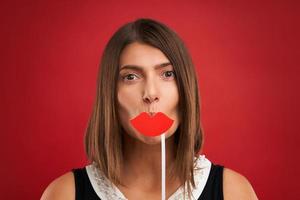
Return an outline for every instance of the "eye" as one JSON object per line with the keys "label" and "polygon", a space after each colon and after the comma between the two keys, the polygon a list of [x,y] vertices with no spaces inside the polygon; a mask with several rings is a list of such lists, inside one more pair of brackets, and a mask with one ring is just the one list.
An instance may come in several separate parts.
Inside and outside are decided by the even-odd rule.
{"label": "eye", "polygon": [[134,74],[128,74],[122,77],[122,79],[126,81],[129,81],[134,80],[134,77],[138,77]]}
{"label": "eye", "polygon": [[166,71],[162,74],[164,74],[166,78],[172,77],[172,74],[175,78],[175,72],[173,71]]}

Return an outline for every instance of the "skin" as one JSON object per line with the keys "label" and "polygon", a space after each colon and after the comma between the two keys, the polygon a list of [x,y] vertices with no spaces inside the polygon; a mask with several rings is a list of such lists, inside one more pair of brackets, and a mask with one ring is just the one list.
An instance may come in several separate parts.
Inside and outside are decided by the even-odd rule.
{"label": "skin", "polygon": [[[162,112],[175,121],[166,134],[166,157],[167,171],[172,164],[175,158],[174,152],[176,151],[174,143],[174,134],[180,122],[179,118],[178,103],[179,99],[176,81],[176,76],[172,75],[173,68],[171,64],[159,69],[155,69],[155,65],[170,62],[160,50],[145,44],[137,43],[132,43],[125,48],[120,57],[120,74],[118,82],[118,107],[119,115],[124,132],[124,157],[126,165],[122,169],[123,177],[120,178],[126,186],[117,186],[126,197],[131,200],[148,198],[152,200],[161,199],[161,155],[160,136],[154,137],[148,137],[144,136],[135,130],[128,121],[142,112]],[[223,175],[224,200],[255,200],[257,198],[248,180],[240,174],[225,167]],[[62,200],[75,199],[75,189],[74,176],[72,172],[68,172],[51,182],[44,192],[41,198],[43,200]],[[171,182],[167,178],[166,182],[167,192],[166,197],[170,196],[182,185],[177,179]],[[140,67],[140,70],[122,69],[126,65],[135,65]]]}
{"label": "skin", "polygon": [[[155,69],[155,66],[165,63],[171,63],[160,50],[144,44],[134,43],[127,46],[123,51],[120,57],[120,73],[117,90],[118,92],[118,107],[121,124],[127,134],[135,138],[138,143],[135,144],[139,150],[144,150],[144,148],[152,147],[159,148],[160,140],[160,136],[152,137],[148,137],[141,134],[134,129],[128,121],[142,112],[162,112],[170,118],[174,120],[173,124],[167,132],[165,138],[169,138],[176,130],[179,124],[179,109],[178,111],[179,96],[176,81],[175,73],[171,64]],[[139,67],[139,70],[126,68],[129,65],[134,65]]]}
{"label": "skin", "polygon": [[[175,159],[175,151],[174,134],[179,124],[179,109],[178,111],[179,96],[174,69],[171,64],[156,68],[164,63],[170,63],[166,56],[158,49],[144,44],[134,43],[127,46],[123,51],[120,57],[120,77],[118,83],[118,107],[121,124],[125,131],[124,136],[124,156],[126,165],[122,168],[124,177],[121,177],[127,187],[117,186],[129,199],[142,199],[151,194],[155,195],[148,199],[159,199],[161,190],[161,153],[160,136],[152,137],[148,137],[141,134],[131,126],[130,120],[142,112],[162,112],[175,121],[166,133],[166,157],[167,169]],[[166,180],[166,187],[169,188],[167,196],[170,196],[181,185],[179,181],[170,181]],[[125,68],[129,65],[139,66],[139,70]]]}

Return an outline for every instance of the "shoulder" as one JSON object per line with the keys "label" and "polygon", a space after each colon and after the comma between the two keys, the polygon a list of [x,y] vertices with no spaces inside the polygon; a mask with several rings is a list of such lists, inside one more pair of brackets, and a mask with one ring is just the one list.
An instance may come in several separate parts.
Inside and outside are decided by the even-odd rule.
{"label": "shoulder", "polygon": [[41,200],[74,200],[75,198],[75,181],[74,177],[73,172],[70,171],[57,178],[51,182],[45,190],[42,195]]}
{"label": "shoulder", "polygon": [[258,199],[250,183],[247,179],[247,178],[240,174],[239,173],[227,168],[224,168],[223,175],[223,185],[224,199],[227,200],[245,199],[246,200],[256,200]]}

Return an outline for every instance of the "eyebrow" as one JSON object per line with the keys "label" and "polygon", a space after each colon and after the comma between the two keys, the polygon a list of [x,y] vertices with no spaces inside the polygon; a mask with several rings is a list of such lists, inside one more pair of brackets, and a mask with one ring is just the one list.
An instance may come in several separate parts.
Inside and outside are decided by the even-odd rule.
{"label": "eyebrow", "polygon": [[[143,68],[139,66],[135,65],[125,65],[121,67],[120,70],[120,71],[124,69],[131,69],[139,71],[143,71]],[[154,68],[155,70],[166,67],[172,64],[169,62],[165,62],[167,63],[162,63],[154,66]]]}

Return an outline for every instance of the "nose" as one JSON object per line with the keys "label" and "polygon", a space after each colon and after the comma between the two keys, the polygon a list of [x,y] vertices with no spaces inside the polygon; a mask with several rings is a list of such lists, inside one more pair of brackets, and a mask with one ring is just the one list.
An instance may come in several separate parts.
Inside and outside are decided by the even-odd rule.
{"label": "nose", "polygon": [[145,97],[143,97],[143,100],[148,104],[152,104],[152,102],[154,102],[158,101],[158,98],[153,96],[148,95]]}
{"label": "nose", "polygon": [[155,102],[159,101],[159,98],[157,86],[156,87],[155,82],[151,81],[147,81],[147,83],[145,85],[144,93],[143,97],[143,101],[150,105],[154,103],[152,102]]}

